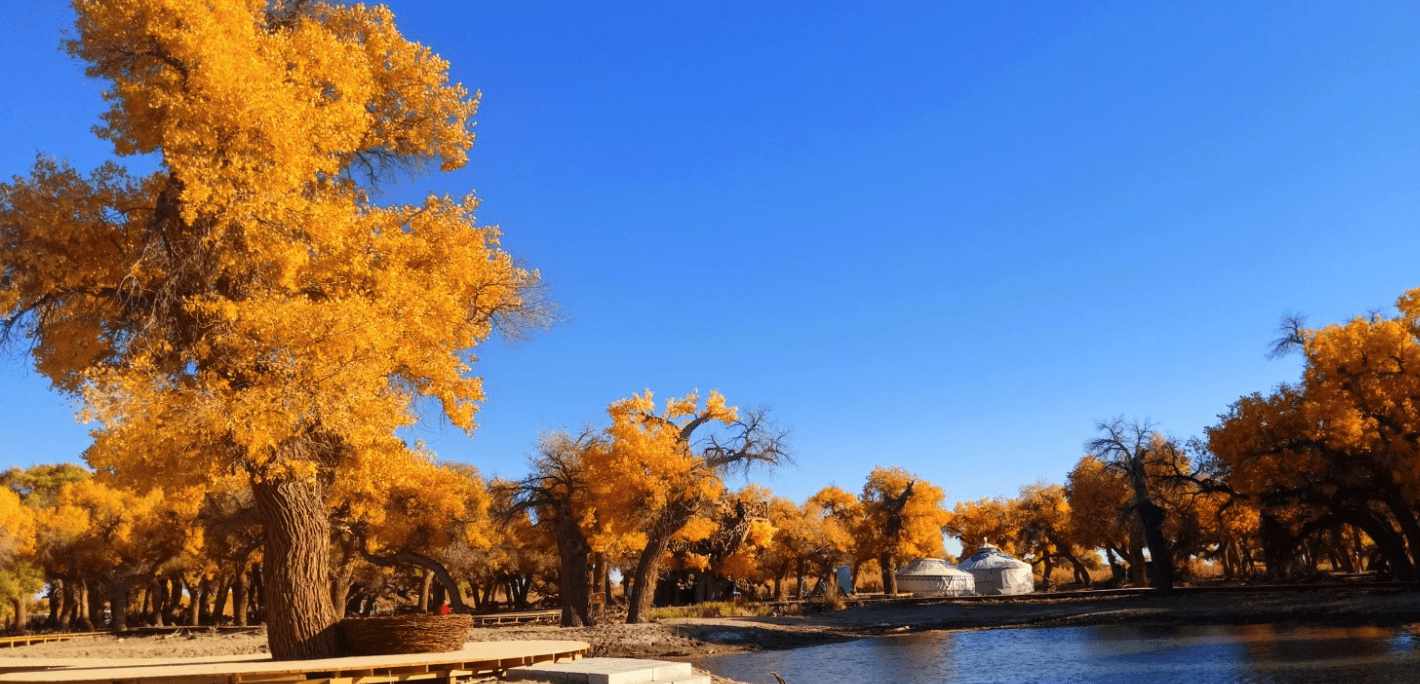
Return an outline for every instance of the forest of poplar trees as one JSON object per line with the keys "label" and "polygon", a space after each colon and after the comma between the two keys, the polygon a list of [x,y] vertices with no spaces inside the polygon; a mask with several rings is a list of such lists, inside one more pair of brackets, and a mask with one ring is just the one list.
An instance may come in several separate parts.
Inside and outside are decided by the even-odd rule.
{"label": "forest of poplar trees", "polygon": [[158,170],[136,176],[114,161],[87,172],[47,156],[0,188],[0,333],[7,348],[32,353],[36,370],[83,406],[82,417],[96,426],[94,443],[72,463],[10,470],[0,489],[0,591],[12,629],[119,629],[139,624],[266,624],[275,658],[316,657],[333,653],[330,625],[342,616],[400,609],[474,611],[558,605],[564,625],[588,624],[611,614],[639,623],[659,604],[832,594],[831,570],[848,565],[858,590],[894,592],[897,567],[922,556],[945,557],[944,534],[970,549],[988,541],[1036,566],[1043,584],[1171,587],[1201,578],[1303,578],[1329,571],[1372,571],[1413,582],[1420,562],[1420,289],[1401,295],[1394,315],[1375,314],[1316,329],[1293,323],[1278,350],[1305,357],[1297,382],[1240,398],[1201,436],[1180,441],[1146,424],[1117,419],[1081,427],[1083,455],[1059,484],[1033,484],[1011,496],[947,505],[943,486],[888,464],[868,473],[859,492],[828,486],[800,503],[753,484],[732,490],[726,481],[788,464],[790,446],[767,412],[737,409],[716,391],[657,400],[647,391],[610,404],[603,427],[541,437],[524,479],[487,481],[470,465],[447,463],[397,437],[427,405],[470,434],[484,395],[469,352],[493,335],[528,333],[549,321],[538,275],[501,249],[498,231],[475,222],[476,198],[434,197],[415,205],[380,206],[372,190],[392,173],[465,164],[477,102],[428,48],[403,38],[385,8],[289,0],[179,0],[117,3],[78,0],[69,51],[108,85],[109,109],[97,131],[118,156],[147,155]]}

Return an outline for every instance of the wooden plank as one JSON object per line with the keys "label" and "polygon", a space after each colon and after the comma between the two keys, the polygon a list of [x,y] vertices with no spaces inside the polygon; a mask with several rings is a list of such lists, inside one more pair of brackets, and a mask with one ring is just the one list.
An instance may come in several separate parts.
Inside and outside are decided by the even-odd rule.
{"label": "wooden plank", "polygon": [[[512,641],[508,642],[473,642],[465,644],[462,650],[444,653],[353,657],[300,661],[271,661],[267,655],[241,656],[245,660],[195,659],[165,659],[156,664],[150,659],[125,662],[114,659],[43,659],[43,670],[11,671],[0,675],[0,684],[267,684],[347,679],[386,683],[435,679],[450,671],[493,672],[505,669],[502,663],[535,659],[554,659],[583,653],[590,647],[583,641]],[[27,659],[7,658],[0,666]]]}
{"label": "wooden plank", "polygon": [[[309,677],[299,673],[272,673],[256,672],[254,673],[233,673],[227,680],[232,684],[267,684],[283,682],[296,682],[305,681]],[[180,663],[169,663],[170,664],[184,665]]]}

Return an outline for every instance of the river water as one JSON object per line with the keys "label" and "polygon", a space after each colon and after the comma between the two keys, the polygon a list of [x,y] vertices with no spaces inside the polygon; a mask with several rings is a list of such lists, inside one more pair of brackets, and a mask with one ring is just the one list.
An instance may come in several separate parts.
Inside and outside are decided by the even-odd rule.
{"label": "river water", "polygon": [[896,684],[1022,682],[1165,684],[1203,684],[1245,682],[1251,684],[1313,683],[1353,683],[1392,684],[1420,682],[1420,633],[1388,628],[1339,628],[1258,625],[1145,627],[1120,626],[933,632],[859,640],[783,651],[768,651],[712,657],[698,663],[713,673],[745,682],[775,684],[771,671],[780,673],[789,684],[886,683]]}

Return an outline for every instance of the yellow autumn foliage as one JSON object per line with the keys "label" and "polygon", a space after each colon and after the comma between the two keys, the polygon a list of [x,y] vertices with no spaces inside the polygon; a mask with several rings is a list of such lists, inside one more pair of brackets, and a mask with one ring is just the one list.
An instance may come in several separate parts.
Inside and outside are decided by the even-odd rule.
{"label": "yellow autumn foliage", "polygon": [[[611,448],[590,450],[586,455],[592,494],[604,534],[631,534],[647,521],[673,506],[687,507],[690,511],[698,510],[699,502],[712,501],[725,490],[720,475],[692,445],[689,434],[705,423],[732,424],[737,414],[718,392],[711,392],[703,404],[697,392],[667,400],[663,411],[658,414],[651,390],[611,404],[607,410],[613,422],[607,430]],[[696,525],[696,518],[688,515],[687,524]],[[669,534],[684,533],[679,525]],[[705,531],[696,526],[690,533]]]}
{"label": "yellow autumn foliage", "polygon": [[899,467],[879,467],[869,474],[861,499],[864,509],[865,531],[876,556],[889,555],[898,560],[944,556],[943,531],[951,522],[952,514],[942,506],[945,494],[941,488]]}
{"label": "yellow autumn foliage", "polygon": [[268,614],[273,655],[281,659],[332,655],[334,611],[288,568],[325,573],[323,550],[297,540],[324,537],[319,510],[327,474],[359,478],[358,467],[378,472],[380,458],[416,459],[390,443],[396,431],[417,421],[421,399],[436,401],[451,424],[470,432],[484,395],[470,351],[500,328],[523,326],[540,314],[529,294],[537,287],[538,273],[518,267],[500,246],[498,229],[476,223],[476,198],[430,197],[419,203],[385,206],[374,201],[376,180],[433,164],[450,171],[466,162],[478,98],[448,79],[448,63],[398,32],[388,7],[265,0],[75,0],[76,26],[66,48],[106,85],[107,110],[97,131],[118,156],[145,155],[159,168],[140,178],[111,162],[87,174],[42,156],[28,176],[0,186],[0,323],[11,338],[32,341],[36,367],[59,388],[83,397],[85,418],[99,426],[89,463],[144,490],[203,486],[235,471],[247,476],[280,558],[267,557],[268,588],[279,594],[306,593],[314,609],[299,613],[277,600]]}
{"label": "yellow autumn foliage", "polygon": [[[133,474],[145,484],[203,483],[236,462],[258,477],[309,478],[353,451],[373,449],[415,419],[415,396],[435,398],[452,424],[469,431],[483,392],[468,353],[503,320],[527,309],[523,295],[538,279],[499,248],[497,229],[475,223],[476,199],[429,198],[418,205],[374,205],[359,173],[435,161],[454,169],[466,160],[477,99],[447,80],[447,65],[426,47],[400,37],[388,8],[314,3],[276,4],[251,0],[173,0],[116,3],[80,0],[70,52],[88,62],[90,75],[107,81],[110,107],[99,130],[120,155],[155,154],[162,169],[138,179],[112,163],[86,175],[43,157],[29,176],[0,187],[6,274],[0,306],[36,340],[36,365],[61,388],[84,393],[88,416],[102,425],[94,466]],[[319,443],[292,458],[292,439]]]}
{"label": "yellow autumn foliage", "polygon": [[0,488],[0,567],[8,566],[18,559],[25,557],[34,552],[36,528],[33,510],[23,504],[19,496],[8,488]]}

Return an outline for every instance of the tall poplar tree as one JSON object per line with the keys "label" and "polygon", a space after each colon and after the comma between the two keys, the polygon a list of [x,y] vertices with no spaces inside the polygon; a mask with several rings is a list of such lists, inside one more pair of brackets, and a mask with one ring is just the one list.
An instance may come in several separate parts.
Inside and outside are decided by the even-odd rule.
{"label": "tall poplar tree", "polygon": [[371,198],[372,179],[436,163],[448,171],[465,163],[477,98],[448,80],[446,61],[400,35],[387,8],[294,0],[75,0],[76,30],[67,50],[88,63],[88,75],[107,81],[109,109],[97,131],[120,156],[143,155],[159,164],[156,173],[137,178],[112,161],[87,174],[42,156],[29,176],[0,186],[0,322],[7,343],[31,345],[37,367],[59,389],[79,395],[102,429],[89,456],[92,466],[163,487],[201,482],[235,471],[249,478],[264,528],[270,650],[277,660],[335,655],[328,581],[328,520],[322,492],[334,479],[400,456],[386,447],[397,429],[414,421],[418,397],[436,398],[451,423],[471,432],[482,395],[469,352],[498,327],[535,314],[527,295],[538,280],[499,248],[497,230],[474,223],[475,200],[432,197],[415,206],[381,206]]}
{"label": "tall poplar tree", "polygon": [[[1150,556],[1149,570],[1151,587],[1160,592],[1172,591],[1173,586],[1172,555],[1163,529],[1167,511],[1156,502],[1146,465],[1152,459],[1171,458],[1164,453],[1178,450],[1177,445],[1153,430],[1147,424],[1136,422],[1130,423],[1119,417],[1112,421],[1098,423],[1097,427],[1103,434],[1087,443],[1087,449],[1110,468],[1122,473],[1132,492],[1133,513],[1138,519]],[[1139,567],[1140,559],[1134,559],[1131,564]]]}
{"label": "tall poplar tree", "polygon": [[[650,391],[613,403],[607,408],[613,424],[606,430],[611,448],[590,450],[585,454],[587,474],[598,513],[617,534],[633,533],[644,537],[629,591],[627,623],[649,622],[658,578],[671,541],[693,519],[707,512],[724,490],[724,475],[736,468],[747,468],[755,462],[773,466],[787,459],[787,436],[771,426],[765,410],[743,411],[728,405],[720,392],[712,391],[703,403],[697,392],[665,401],[664,410],[658,413]],[[706,424],[720,424],[721,434],[696,434]]]}

